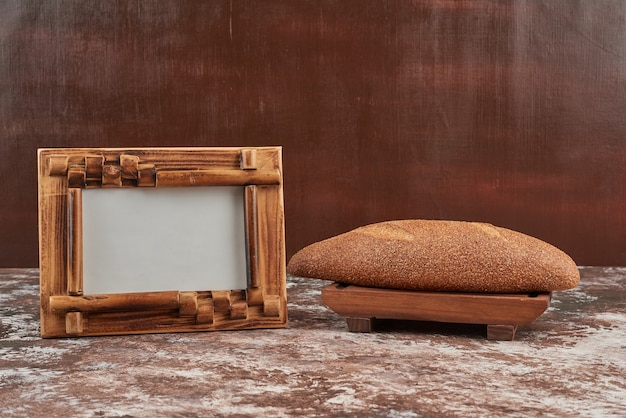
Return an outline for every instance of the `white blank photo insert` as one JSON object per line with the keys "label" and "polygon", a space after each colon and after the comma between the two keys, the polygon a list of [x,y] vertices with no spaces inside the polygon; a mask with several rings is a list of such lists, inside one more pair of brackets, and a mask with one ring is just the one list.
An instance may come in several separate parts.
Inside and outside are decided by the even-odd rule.
{"label": "white blank photo insert", "polygon": [[83,286],[85,294],[105,294],[180,290],[188,291],[246,289],[247,285],[247,275],[243,187],[218,186],[216,187],[83,189]]}

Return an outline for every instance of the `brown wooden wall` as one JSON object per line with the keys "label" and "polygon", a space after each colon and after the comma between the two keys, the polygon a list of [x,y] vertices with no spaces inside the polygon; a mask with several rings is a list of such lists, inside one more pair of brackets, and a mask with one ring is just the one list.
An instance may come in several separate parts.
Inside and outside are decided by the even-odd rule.
{"label": "brown wooden wall", "polygon": [[626,1],[370,1],[354,0],[182,1],[8,0],[0,2],[0,266],[37,266],[36,149],[42,147],[284,145],[287,242],[289,256],[307,244],[368,223],[397,218],[436,218],[486,221],[534,235],[562,248],[579,264],[626,265]]}

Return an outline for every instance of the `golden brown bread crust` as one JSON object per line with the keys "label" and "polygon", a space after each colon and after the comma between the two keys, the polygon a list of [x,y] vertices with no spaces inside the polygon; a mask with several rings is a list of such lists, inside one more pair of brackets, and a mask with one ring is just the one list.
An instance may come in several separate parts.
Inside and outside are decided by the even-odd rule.
{"label": "golden brown bread crust", "polygon": [[295,276],[315,278],[362,286],[418,290],[500,293],[543,292],[573,288],[578,284],[580,277],[576,264],[568,255],[550,244],[525,234],[483,223],[452,221],[422,220],[403,220],[372,224],[307,246],[292,257],[287,267],[288,273]]}

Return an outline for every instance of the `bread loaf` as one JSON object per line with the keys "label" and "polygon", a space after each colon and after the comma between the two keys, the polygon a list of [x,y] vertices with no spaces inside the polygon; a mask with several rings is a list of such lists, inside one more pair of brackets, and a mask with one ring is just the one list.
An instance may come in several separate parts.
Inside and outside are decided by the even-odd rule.
{"label": "bread loaf", "polygon": [[307,246],[292,257],[286,270],[292,275],[329,280],[342,283],[371,287],[418,290],[493,293],[511,293],[544,292],[573,288],[578,284],[580,276],[576,265],[568,255],[550,244],[525,234],[483,223],[452,221],[424,220],[403,220],[372,224]]}

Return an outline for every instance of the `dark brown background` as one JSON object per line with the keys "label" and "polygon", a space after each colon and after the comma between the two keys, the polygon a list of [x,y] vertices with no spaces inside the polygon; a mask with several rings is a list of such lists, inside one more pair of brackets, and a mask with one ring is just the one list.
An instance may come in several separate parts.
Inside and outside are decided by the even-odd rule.
{"label": "dark brown background", "polygon": [[0,266],[37,266],[36,151],[37,147],[104,146],[153,146],[284,145],[287,242],[289,256],[304,245],[367,223],[398,218],[438,218],[486,221],[537,236],[567,251],[578,264],[626,265],[626,1],[314,1],[292,0],[260,1],[26,1],[0,1]]}

